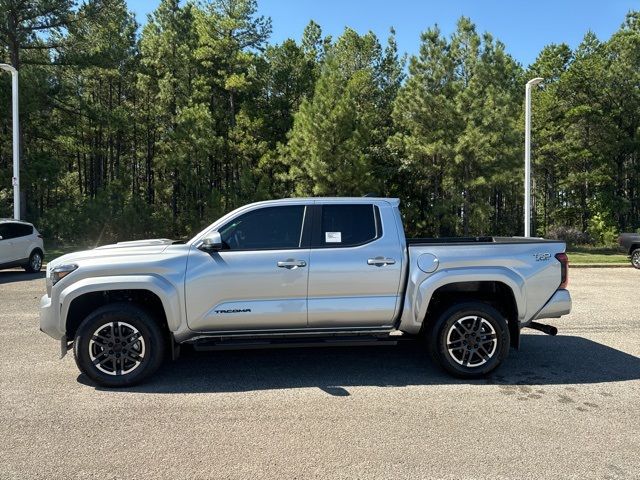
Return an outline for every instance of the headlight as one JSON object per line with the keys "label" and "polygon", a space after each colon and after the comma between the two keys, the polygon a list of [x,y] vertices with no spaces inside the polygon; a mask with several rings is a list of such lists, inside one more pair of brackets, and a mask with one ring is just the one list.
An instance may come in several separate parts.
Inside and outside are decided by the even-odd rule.
{"label": "headlight", "polygon": [[65,265],[61,265],[56,267],[52,269],[51,274],[51,279],[52,285],[54,285],[63,278],[78,268],[78,265],[74,264],[69,264]]}

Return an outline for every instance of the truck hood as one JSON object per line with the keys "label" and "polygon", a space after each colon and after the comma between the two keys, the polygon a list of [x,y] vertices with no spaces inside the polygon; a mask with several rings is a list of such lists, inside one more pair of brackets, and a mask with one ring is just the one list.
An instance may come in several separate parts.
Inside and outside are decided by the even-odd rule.
{"label": "truck hood", "polygon": [[170,245],[174,243],[174,240],[168,239],[152,239],[146,240],[119,242],[115,244],[101,246],[93,249],[86,250],[70,253],[57,258],[49,262],[48,268],[50,269],[58,265],[73,263],[86,259],[94,259],[104,257],[120,257],[132,255],[157,254],[162,252]]}

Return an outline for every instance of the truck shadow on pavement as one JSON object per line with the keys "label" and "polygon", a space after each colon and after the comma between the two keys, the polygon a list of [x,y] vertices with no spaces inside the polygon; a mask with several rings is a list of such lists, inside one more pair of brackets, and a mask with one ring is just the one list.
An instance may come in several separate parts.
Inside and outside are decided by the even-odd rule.
{"label": "truck shadow on pavement", "polygon": [[17,282],[22,282],[45,278],[45,272],[43,271],[35,273],[28,273],[21,269],[12,270],[0,271],[0,284],[5,284]]}
{"label": "truck shadow on pavement", "polygon": [[[363,347],[337,347],[298,349],[198,352],[187,351],[175,362],[167,361],[156,374],[143,385],[117,390],[144,393],[190,393],[243,392],[263,390],[316,387],[333,396],[350,396],[349,387],[362,386],[393,387],[409,386],[471,384],[480,385],[553,385],[613,382],[640,379],[640,358],[590,340],[574,336],[547,336],[534,334],[522,336],[522,344],[519,351],[512,350],[504,365],[488,378],[477,380],[462,380],[450,377],[433,364],[419,342],[408,342],[399,346]],[[92,385],[84,375],[79,375],[78,382]]]}

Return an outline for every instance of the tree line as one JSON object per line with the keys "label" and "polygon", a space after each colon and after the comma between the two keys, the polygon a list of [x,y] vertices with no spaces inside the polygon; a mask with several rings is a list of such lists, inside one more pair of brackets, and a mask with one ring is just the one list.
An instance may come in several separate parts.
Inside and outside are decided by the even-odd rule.
{"label": "tree line", "polygon": [[[271,20],[260,14],[255,0],[208,0],[198,3],[163,0],[141,28],[123,0],[91,0],[78,5],[71,0],[0,0],[0,46],[4,60],[20,69],[20,84],[23,215],[55,242],[101,242],[155,236],[185,238],[233,208],[252,201],[292,196],[359,195],[370,193],[401,198],[406,228],[411,235],[431,236],[523,234],[523,193],[524,83],[534,76],[545,77],[544,85],[533,93],[534,230],[539,235],[566,238],[575,242],[612,243],[618,231],[640,228],[640,12],[630,12],[607,41],[588,31],[575,51],[565,44],[546,46],[528,69],[519,64],[490,33],[479,33],[470,19],[461,17],[453,34],[445,37],[437,26],[428,27],[420,37],[418,53],[408,58],[398,52],[393,29],[386,39],[347,28],[337,39],[323,34],[320,26],[311,20],[301,38],[270,44]],[[0,76],[0,216],[12,215],[11,85],[9,75]]]}

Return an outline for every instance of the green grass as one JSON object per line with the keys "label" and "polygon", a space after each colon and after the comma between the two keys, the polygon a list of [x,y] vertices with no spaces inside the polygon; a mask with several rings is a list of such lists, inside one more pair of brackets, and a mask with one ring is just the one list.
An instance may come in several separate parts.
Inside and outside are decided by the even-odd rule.
{"label": "green grass", "polygon": [[57,246],[45,245],[45,254],[46,260],[52,260],[65,254],[74,252],[84,250],[92,247],[82,246]]}
{"label": "green grass", "polygon": [[567,252],[571,264],[628,264],[629,260],[627,256],[614,247],[605,248],[601,247],[579,246],[569,246]]}

